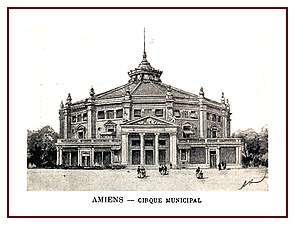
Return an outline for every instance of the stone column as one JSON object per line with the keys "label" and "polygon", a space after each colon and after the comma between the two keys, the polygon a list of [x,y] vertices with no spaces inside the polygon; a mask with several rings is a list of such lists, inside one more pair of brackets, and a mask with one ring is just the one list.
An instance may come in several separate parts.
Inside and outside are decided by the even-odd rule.
{"label": "stone column", "polygon": [[90,166],[94,166],[94,149],[92,146],[90,153]]}
{"label": "stone column", "polygon": [[56,157],[57,155],[56,160],[56,165],[59,165],[60,159],[60,154],[59,147],[56,147],[57,152],[56,153]]}
{"label": "stone column", "polygon": [[78,166],[81,166],[81,152],[79,147],[78,150]]}
{"label": "stone column", "polygon": [[128,161],[128,150],[129,152],[128,143],[128,134],[122,134],[122,147],[121,145],[122,150],[121,148],[122,154],[122,159],[121,163],[125,165],[127,165]]}
{"label": "stone column", "polygon": [[176,135],[175,133],[171,133],[170,136],[170,164],[171,162],[173,166],[175,169],[175,167],[177,163],[177,152],[176,139]]}
{"label": "stone column", "polygon": [[158,156],[159,152],[159,133],[155,133],[155,165],[158,165],[159,163],[159,154]]}
{"label": "stone column", "polygon": [[60,149],[60,164],[58,165],[62,165],[63,162],[62,157],[62,149]]}
{"label": "stone column", "polygon": [[208,157],[209,159],[209,154],[208,147],[205,147],[206,159],[206,164],[209,164]]}
{"label": "stone column", "polygon": [[87,106],[87,125],[86,136],[85,138],[91,139],[92,137],[92,108],[91,106]]}
{"label": "stone column", "polygon": [[216,150],[216,165],[219,165],[217,164],[221,161],[220,158],[220,147],[217,147]]}
{"label": "stone column", "polygon": [[145,135],[144,133],[140,133],[140,164],[143,165],[144,163],[144,135]]}
{"label": "stone column", "polygon": [[68,153],[69,157],[69,166],[71,166],[71,152]]}
{"label": "stone column", "polygon": [[199,117],[200,125],[200,137],[203,138],[204,138],[204,113],[203,108],[200,108],[200,117],[199,115],[200,119]]}

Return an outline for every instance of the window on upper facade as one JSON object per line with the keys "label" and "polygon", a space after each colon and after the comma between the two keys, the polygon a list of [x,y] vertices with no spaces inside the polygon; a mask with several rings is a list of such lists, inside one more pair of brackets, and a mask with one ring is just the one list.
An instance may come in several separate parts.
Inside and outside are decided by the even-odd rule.
{"label": "window on upper facade", "polygon": [[76,118],[77,120],[76,116],[72,116],[72,122],[76,122],[77,121]]}
{"label": "window on upper facade", "polygon": [[207,138],[211,138],[211,131],[209,127],[207,130]]}
{"label": "window on upper facade", "polygon": [[108,110],[106,113],[106,118],[109,119],[114,119],[114,110]]}
{"label": "window on upper facade", "polygon": [[163,117],[163,109],[156,109],[155,112],[155,116],[159,117]]}
{"label": "window on upper facade", "polygon": [[216,138],[217,136],[217,131],[216,130],[212,130],[212,138]]}
{"label": "window on upper facade", "polygon": [[212,114],[212,121],[216,121],[216,115],[214,114]]}
{"label": "window on upper facade", "polygon": [[119,109],[117,110],[116,111],[116,118],[123,118],[123,109]]}
{"label": "window on upper facade", "polygon": [[146,146],[153,146],[153,140],[151,139],[145,139],[144,144]]}
{"label": "window on upper facade", "polygon": [[178,118],[181,116],[180,113],[180,111],[178,110],[174,110],[174,116]]}
{"label": "window on upper facade", "polygon": [[82,131],[78,131],[78,138],[80,139],[84,139],[84,132]]}
{"label": "window on upper facade", "polygon": [[134,139],[136,140],[131,140],[131,146],[140,146],[140,139]]}
{"label": "window on upper facade", "polygon": [[188,125],[184,125],[183,128],[183,138],[190,138],[193,133],[191,125],[187,124]]}
{"label": "window on upper facade", "polygon": [[77,122],[81,122],[82,118],[81,115],[78,115],[77,118]]}
{"label": "window on upper facade", "polygon": [[97,117],[99,118],[97,119],[105,119],[105,112],[103,111],[98,111]]}
{"label": "window on upper facade", "polygon": [[221,122],[221,116],[218,116],[218,122]]}
{"label": "window on upper facade", "polygon": [[182,110],[182,117],[184,118],[188,118],[188,111],[184,110],[183,112]]}
{"label": "window on upper facade", "polygon": [[146,116],[150,116],[154,113],[152,113],[152,109],[145,109],[144,111],[144,115]]}
{"label": "window on upper facade", "polygon": [[141,109],[135,109],[134,112],[134,117],[141,117]]}
{"label": "window on upper facade", "polygon": [[196,119],[197,119],[197,115],[195,111],[191,111],[191,115],[190,113],[191,118]]}
{"label": "window on upper facade", "polygon": [[162,146],[166,146],[166,140],[162,139],[159,140],[159,145]]}
{"label": "window on upper facade", "polygon": [[207,112],[206,115],[207,120],[210,120],[210,113]]}
{"label": "window on upper facade", "polygon": [[83,121],[87,121],[87,113],[84,113],[83,116]]}

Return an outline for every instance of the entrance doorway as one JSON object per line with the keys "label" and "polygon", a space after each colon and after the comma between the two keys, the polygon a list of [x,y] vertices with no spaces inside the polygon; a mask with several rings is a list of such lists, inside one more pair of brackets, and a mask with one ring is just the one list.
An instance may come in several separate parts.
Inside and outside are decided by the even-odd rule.
{"label": "entrance doorway", "polygon": [[152,165],[153,163],[153,150],[146,150],[145,153],[145,157],[146,155],[145,160],[145,164],[148,165]]}
{"label": "entrance doorway", "polygon": [[216,162],[216,151],[210,151],[210,168],[216,168],[217,167]]}
{"label": "entrance doorway", "polygon": [[161,165],[165,165],[166,163],[166,150],[159,150],[159,164]]}
{"label": "entrance doorway", "polygon": [[140,163],[140,150],[132,150],[132,164],[137,165],[141,164]]}
{"label": "entrance doorway", "polygon": [[86,166],[86,167],[90,166],[90,156],[82,156],[82,166]]}
{"label": "entrance doorway", "polygon": [[111,163],[111,152],[103,152],[103,165],[110,165]]}

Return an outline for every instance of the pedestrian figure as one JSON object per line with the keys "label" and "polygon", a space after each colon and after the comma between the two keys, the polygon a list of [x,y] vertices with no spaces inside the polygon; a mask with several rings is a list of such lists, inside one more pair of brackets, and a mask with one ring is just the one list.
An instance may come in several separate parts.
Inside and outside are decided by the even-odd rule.
{"label": "pedestrian figure", "polygon": [[200,168],[199,166],[196,170],[196,174],[198,174],[200,172]]}
{"label": "pedestrian figure", "polygon": [[226,161],[224,161],[224,164],[223,169],[226,170]]}
{"label": "pedestrian figure", "polygon": [[219,161],[218,165],[218,169],[220,172],[221,168],[221,163]]}
{"label": "pedestrian figure", "polygon": [[137,175],[139,175],[140,171],[140,166],[138,166],[137,171]]}
{"label": "pedestrian figure", "polygon": [[197,175],[197,179],[203,179],[204,178],[203,175],[202,169]]}

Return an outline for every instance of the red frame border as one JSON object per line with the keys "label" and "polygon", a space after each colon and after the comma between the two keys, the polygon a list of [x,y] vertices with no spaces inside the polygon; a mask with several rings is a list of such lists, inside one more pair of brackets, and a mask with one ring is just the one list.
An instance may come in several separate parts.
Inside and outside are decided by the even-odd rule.
{"label": "red frame border", "polygon": [[[288,7],[7,7],[7,218],[288,218]],[[286,215],[280,216],[13,216],[9,214],[9,10],[13,9],[114,9],[152,9],[156,10],[157,9],[199,9],[282,9],[286,10]]]}

